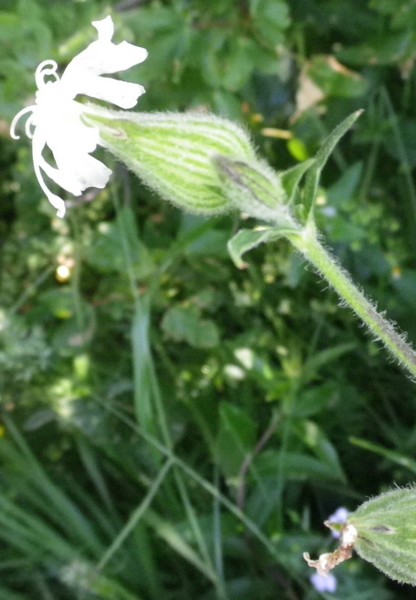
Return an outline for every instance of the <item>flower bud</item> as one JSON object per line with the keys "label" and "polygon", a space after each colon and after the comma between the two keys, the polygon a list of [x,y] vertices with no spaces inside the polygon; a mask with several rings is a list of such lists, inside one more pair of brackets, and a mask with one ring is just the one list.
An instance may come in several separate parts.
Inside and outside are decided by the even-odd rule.
{"label": "flower bud", "polygon": [[357,538],[353,547],[360,557],[370,562],[388,576],[398,582],[416,585],[416,487],[409,487],[404,489],[395,489],[367,501],[348,517],[348,523],[354,526],[357,531]]}
{"label": "flower bud", "polygon": [[211,215],[233,209],[233,204],[224,192],[221,180],[212,160],[216,155],[250,163],[258,160],[248,136],[242,128],[230,121],[213,115],[194,113],[175,114],[163,113],[134,113],[106,111],[97,109],[93,115],[90,109],[84,119],[100,129],[100,143],[131,169],[147,186],[156,192],[164,199],[172,202],[180,208],[196,213]]}
{"label": "flower bud", "polygon": [[221,179],[224,192],[235,207],[251,216],[274,224],[283,227],[296,230],[296,225],[290,214],[287,197],[279,177],[266,163],[258,159],[250,163],[239,160],[235,160],[224,156],[216,156],[213,160]]}

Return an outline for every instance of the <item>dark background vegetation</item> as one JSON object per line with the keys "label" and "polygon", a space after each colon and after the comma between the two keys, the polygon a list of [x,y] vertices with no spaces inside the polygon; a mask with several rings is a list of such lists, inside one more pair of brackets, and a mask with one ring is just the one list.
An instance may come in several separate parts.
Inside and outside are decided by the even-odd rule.
{"label": "dark background vegetation", "polygon": [[[284,241],[261,248],[247,255],[248,269],[238,272],[227,255],[226,242],[239,226],[239,215],[207,220],[186,215],[155,197],[110,157],[104,158],[116,173],[106,191],[68,199],[69,217],[59,221],[38,187],[32,168],[29,141],[11,142],[8,128],[16,111],[33,100],[35,67],[49,57],[64,66],[96,36],[90,23],[112,13],[118,41],[126,39],[150,50],[147,62],[122,75],[147,88],[136,110],[209,110],[245,124],[262,155],[279,171],[314,155],[322,140],[338,122],[360,107],[366,111],[337,149],[324,173],[318,208],[319,226],[342,264],[377,304],[416,342],[416,192],[413,175],[416,158],[416,4],[411,0],[144,0],[135,2],[0,0],[0,597],[6,599],[163,600],[255,600],[317,598],[302,552],[317,554],[334,546],[321,522],[341,504],[352,510],[365,499],[393,486],[412,482],[416,471],[416,387]],[[337,569],[338,590],[327,597],[357,600],[413,597],[411,588],[394,584],[356,557]]]}

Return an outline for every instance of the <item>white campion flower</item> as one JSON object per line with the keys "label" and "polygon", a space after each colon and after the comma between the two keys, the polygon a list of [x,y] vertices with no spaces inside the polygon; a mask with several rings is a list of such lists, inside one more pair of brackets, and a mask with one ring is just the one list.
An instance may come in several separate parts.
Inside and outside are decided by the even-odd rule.
{"label": "white campion flower", "polygon": [[[91,155],[101,141],[98,127],[90,126],[83,121],[82,115],[93,112],[93,108],[75,101],[75,97],[81,94],[111,103],[123,109],[135,107],[138,99],[146,90],[141,85],[101,76],[126,70],[144,61],[147,56],[147,50],[124,41],[116,45],[112,41],[114,26],[111,16],[107,16],[104,20],[91,22],[98,32],[98,39],[92,43],[69,63],[61,78],[57,74],[58,64],[52,60],[45,60],[36,68],[35,79],[38,90],[36,94],[36,104],[22,109],[13,119],[10,130],[11,136],[15,139],[19,138],[15,131],[18,122],[22,116],[31,113],[25,124],[26,135],[32,139],[32,148],[34,169],[39,183],[49,201],[57,210],[57,216],[63,217],[66,209],[63,199],[51,192],[44,179],[43,172],[62,188],[78,197],[88,187],[105,188],[112,171]],[[52,153],[56,165],[50,164],[43,155],[47,146]]]}

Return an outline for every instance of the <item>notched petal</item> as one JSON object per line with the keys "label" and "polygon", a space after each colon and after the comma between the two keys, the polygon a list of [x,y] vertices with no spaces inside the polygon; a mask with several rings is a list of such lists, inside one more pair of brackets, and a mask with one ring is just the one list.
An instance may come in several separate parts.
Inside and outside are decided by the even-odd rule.
{"label": "notched petal", "polygon": [[105,41],[111,41],[112,37],[114,33],[114,25],[112,19],[110,15],[101,20],[97,21],[93,21],[92,24],[97,30],[99,39]]}
{"label": "notched petal", "polygon": [[[128,69],[144,61],[148,55],[147,50],[143,48],[124,41],[118,44],[114,44],[111,40],[114,27],[110,16],[102,21],[92,22],[99,34],[99,39],[93,42],[70,62],[63,75],[61,81],[62,86],[73,99],[78,93],[87,93],[78,86],[79,82],[91,77],[114,73]],[[88,93],[94,97],[100,97],[95,94]],[[98,78],[94,78],[95,83]],[[89,87],[93,86],[92,82]]]}
{"label": "notched petal", "polygon": [[81,93],[94,98],[108,102],[124,109],[131,108],[135,106],[139,97],[146,92],[144,87],[139,84],[132,83],[104,77],[88,77],[79,82],[78,86]]}
{"label": "notched petal", "polygon": [[81,195],[87,188],[92,187],[103,189],[106,185],[112,173],[111,169],[105,166],[102,162],[87,154],[85,155],[78,154],[72,156],[68,155],[66,161],[61,161],[57,167],[52,166],[42,157],[39,162],[40,166],[47,176],[61,187],[75,196]]}

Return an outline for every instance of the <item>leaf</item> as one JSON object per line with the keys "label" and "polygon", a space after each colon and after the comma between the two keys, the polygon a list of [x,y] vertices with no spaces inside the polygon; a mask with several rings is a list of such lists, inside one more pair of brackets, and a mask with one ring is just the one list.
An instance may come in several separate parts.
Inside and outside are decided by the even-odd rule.
{"label": "leaf", "polygon": [[200,557],[197,552],[174,524],[150,509],[145,512],[144,520],[166,544],[180,556],[181,556],[206,577],[211,580],[215,577],[210,568]]}
{"label": "leaf", "polygon": [[95,242],[86,250],[86,261],[100,273],[107,274],[116,272],[125,273],[130,264],[134,269],[135,275],[140,278],[145,278],[153,271],[154,265],[149,252],[139,238],[135,223],[135,216],[129,208],[125,207],[119,210],[116,221],[112,223],[103,223]]}
{"label": "leaf", "polygon": [[39,295],[39,301],[42,311],[50,313],[56,318],[64,320],[71,318],[74,312],[74,299],[72,291],[67,288],[60,288],[58,289],[51,289]]}
{"label": "leaf", "polygon": [[304,365],[302,375],[305,382],[315,378],[322,366],[326,366],[331,362],[336,360],[345,354],[350,352],[356,348],[355,343],[344,343],[319,352],[308,359]]}
{"label": "leaf", "polygon": [[289,199],[289,203],[295,202],[295,197],[298,190],[299,184],[304,174],[312,167],[314,163],[314,159],[310,159],[304,161],[285,171],[280,173],[281,182],[284,189]]}
{"label": "leaf", "polygon": [[322,429],[312,421],[305,420],[297,424],[295,431],[298,436],[301,440],[315,455],[322,465],[332,473],[333,478],[340,480],[338,481],[346,482],[346,477],[344,473],[335,447],[325,434]]}
{"label": "leaf", "polygon": [[219,422],[220,420],[219,431],[215,446],[216,457],[217,461],[227,478],[229,483],[233,483],[239,485],[238,477],[245,459],[252,451],[255,443],[256,425],[246,412],[232,404],[227,402],[222,402],[220,407]]}
{"label": "leaf", "polygon": [[253,21],[254,30],[261,41],[275,48],[283,39],[283,33],[290,23],[288,4],[283,0],[250,0],[250,11]]}
{"label": "leaf", "polygon": [[147,294],[137,303],[131,327],[131,333],[133,356],[135,400],[136,416],[139,423],[144,427],[146,431],[154,431],[156,421],[155,408],[156,402],[155,398],[158,393],[158,389],[155,380],[153,360],[150,344],[149,336],[150,322],[150,311],[151,309],[149,297]]}
{"label": "leaf", "polygon": [[322,481],[334,481],[345,482],[344,477],[340,477],[338,472],[329,464],[305,452],[286,451],[278,452],[274,450],[267,450],[257,457],[256,456],[255,465],[256,473],[262,486],[272,479],[277,487],[277,465],[280,465],[285,479],[307,481],[313,480]]}
{"label": "leaf", "polygon": [[399,32],[391,31],[376,35],[372,35],[362,44],[340,50],[336,55],[342,60],[350,64],[358,66],[377,64],[380,68],[383,65],[398,65],[403,64],[406,60],[414,55],[416,47],[416,42],[413,30],[407,29]]}
{"label": "leaf", "polygon": [[362,96],[366,93],[368,86],[368,82],[357,72],[346,68],[343,64],[339,62],[331,55],[320,55],[313,58],[307,70],[307,74],[324,94],[325,96],[351,98]]}
{"label": "leaf", "polygon": [[227,258],[227,250],[226,252],[228,236],[227,232],[216,229],[211,229],[206,231],[184,248],[184,254],[189,257],[212,257],[214,256],[222,258]]}
{"label": "leaf", "polygon": [[175,306],[166,311],[162,321],[162,328],[167,336],[177,342],[186,342],[191,346],[197,348],[212,348],[218,345],[220,340],[218,329],[213,321],[206,319],[202,319],[197,308],[193,306],[187,307],[179,306]]}
{"label": "leaf", "polygon": [[[251,75],[255,65],[256,55],[256,44],[248,38],[243,36],[239,36],[234,39],[224,35],[224,32],[216,32],[219,36],[218,43],[214,45],[214,49],[210,52],[205,47],[204,62],[207,68],[204,72],[204,77],[211,86],[224,88],[229,91],[239,91],[248,81]],[[213,41],[211,37],[209,41]]]}
{"label": "leaf", "polygon": [[40,409],[32,414],[24,421],[23,428],[24,431],[34,431],[43,427],[43,426],[52,422],[56,419],[56,414],[53,410],[49,409]]}
{"label": "leaf", "polygon": [[416,475],[416,461],[396,451],[388,449],[367,440],[354,437],[349,438],[351,444],[358,447],[383,457],[393,463],[407,469]]}
{"label": "leaf", "polygon": [[242,261],[242,255],[252,249],[263,243],[270,241],[274,241],[284,236],[284,232],[279,228],[260,228],[260,227],[253,230],[241,230],[229,241],[227,246],[230,256],[237,268],[244,268],[248,265]]}
{"label": "leaf", "polygon": [[338,387],[336,383],[331,381],[328,381],[323,384],[315,387],[305,389],[299,396],[296,401],[290,409],[290,413],[292,417],[301,418],[309,417],[317,414],[326,409],[333,400],[338,394]]}
{"label": "leaf", "polygon": [[303,198],[303,203],[309,220],[313,218],[313,211],[321,173],[330,155],[339,141],[352,126],[362,113],[362,110],[358,110],[350,115],[336,127],[324,142],[315,157],[315,162],[307,174]]}

